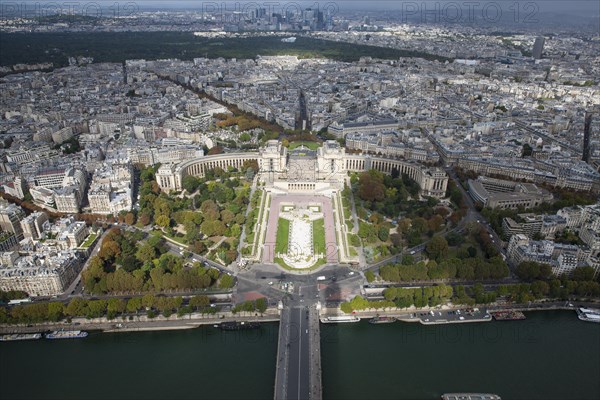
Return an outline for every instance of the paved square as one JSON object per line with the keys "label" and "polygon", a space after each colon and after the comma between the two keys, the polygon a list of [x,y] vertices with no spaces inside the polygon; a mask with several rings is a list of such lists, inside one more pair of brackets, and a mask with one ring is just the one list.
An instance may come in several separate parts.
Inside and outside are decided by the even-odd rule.
{"label": "paved square", "polygon": [[[328,263],[336,263],[338,259],[337,246],[335,236],[332,206],[330,198],[322,196],[287,195],[273,197],[271,205],[263,255],[263,262],[273,263],[276,257],[281,257],[290,267],[300,269],[308,268],[315,264],[323,255]],[[287,254],[276,254],[275,247],[279,217],[290,220],[290,226],[288,250]],[[325,241],[325,254],[315,254],[313,246],[313,221],[324,219]]]}

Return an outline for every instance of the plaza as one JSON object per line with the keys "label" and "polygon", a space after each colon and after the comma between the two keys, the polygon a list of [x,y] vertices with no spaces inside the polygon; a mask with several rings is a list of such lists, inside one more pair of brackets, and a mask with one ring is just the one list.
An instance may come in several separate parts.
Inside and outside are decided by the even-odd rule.
{"label": "plaza", "polygon": [[273,196],[266,228],[266,236],[263,251],[263,263],[284,263],[289,269],[306,270],[325,263],[336,263],[338,259],[338,250],[336,242],[331,199],[325,196],[289,195]]}

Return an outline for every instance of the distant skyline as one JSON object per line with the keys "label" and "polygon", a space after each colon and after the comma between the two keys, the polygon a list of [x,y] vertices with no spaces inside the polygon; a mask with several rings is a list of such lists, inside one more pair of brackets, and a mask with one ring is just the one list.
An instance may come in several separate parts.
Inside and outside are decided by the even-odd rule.
{"label": "distant skyline", "polygon": [[[294,3],[304,7],[322,7],[328,4],[336,4],[340,9],[347,10],[375,11],[400,10],[409,3],[416,4],[452,3],[467,8],[471,3],[480,8],[490,3],[494,3],[504,8],[516,3],[523,7],[530,4],[535,4],[541,12],[555,12],[590,13],[595,11],[596,15],[600,15],[600,1],[594,0],[536,0],[532,1],[526,0],[521,1],[517,0],[417,0],[413,1],[393,0],[375,0],[371,1],[357,0],[316,1],[296,0],[289,1],[285,0],[240,0],[236,1],[228,0],[171,0],[125,0],[121,1],[115,0],[95,0],[92,2],[101,4],[110,3],[128,4],[133,3],[141,7],[156,8],[202,8],[202,5],[215,4],[230,6],[237,4],[243,5],[256,4],[268,8],[269,4],[273,7]],[[46,2],[38,0],[20,0],[12,2],[4,0],[3,5],[27,3],[47,4],[68,5],[67,1]],[[84,1],[79,4],[91,3]]]}
{"label": "distant skyline", "polygon": [[140,0],[134,2],[138,5],[169,8],[202,7],[202,4],[255,4],[268,6],[270,3],[274,6],[294,3],[307,7],[313,6],[322,7],[333,2],[342,10],[378,11],[393,10],[401,10],[410,3],[419,5],[423,3],[432,4],[437,3],[441,4],[448,3],[458,4],[466,8],[475,3],[475,7],[482,7],[490,3],[495,3],[505,8],[517,2],[522,7],[535,3],[541,12],[569,12],[579,14],[593,12],[600,14],[600,1],[594,0],[537,0],[533,1],[497,0],[492,1],[480,0],[418,0],[412,1],[390,0],[378,0],[370,1],[358,0],[318,1],[288,1],[284,0],[274,1],[270,0],[256,1],[249,0],[229,1],[175,0],[171,1],[159,0]]}
{"label": "distant skyline", "polygon": [[371,16],[370,24],[402,22],[415,23],[468,24],[472,23],[502,25],[515,30],[515,23],[526,30],[539,29],[550,33],[553,27],[560,29],[567,27],[575,31],[580,28],[584,31],[600,34],[600,0],[538,0],[534,1],[524,0],[417,0],[411,1],[389,0],[376,0],[367,2],[359,0],[320,1],[254,0],[242,0],[236,1],[224,0],[92,0],[80,2],[70,2],[66,1],[48,2],[37,0],[15,0],[14,2],[4,1],[0,7],[0,17],[10,17],[16,14],[35,16],[49,15],[58,13],[109,17],[114,16],[133,16],[139,12],[164,10],[200,12],[205,11],[218,17],[236,11],[250,15],[253,9],[264,8],[270,13],[285,14],[286,9],[295,13],[307,8],[313,8],[328,12],[333,17],[345,15],[356,22],[356,18],[362,16]]}

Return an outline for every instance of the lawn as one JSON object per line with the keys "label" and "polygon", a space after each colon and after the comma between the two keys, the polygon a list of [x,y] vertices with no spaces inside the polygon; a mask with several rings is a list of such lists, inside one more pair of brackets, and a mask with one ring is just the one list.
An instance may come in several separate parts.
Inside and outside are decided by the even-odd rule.
{"label": "lawn", "polygon": [[289,233],[290,221],[283,218],[279,218],[276,239],[276,244],[275,253],[288,253]]}
{"label": "lawn", "polygon": [[323,218],[313,221],[312,230],[313,228],[313,248],[315,254],[325,254],[326,247],[325,238],[324,219]]}
{"label": "lawn", "polygon": [[274,257],[274,262],[281,266],[283,268],[292,271],[312,271],[325,264],[326,264],[326,260],[327,259],[323,258],[318,259],[316,263],[310,267],[301,269],[294,268],[286,264],[284,260],[282,258]]}
{"label": "lawn", "polygon": [[295,142],[291,142],[289,146],[289,150],[292,150],[303,145],[310,149],[311,150],[315,150],[322,146],[321,145],[321,144],[317,142],[303,141],[299,141]]}
{"label": "lawn", "polygon": [[97,236],[97,235],[93,233],[91,234],[90,234],[86,240],[81,246],[83,248],[87,248],[96,240]]}

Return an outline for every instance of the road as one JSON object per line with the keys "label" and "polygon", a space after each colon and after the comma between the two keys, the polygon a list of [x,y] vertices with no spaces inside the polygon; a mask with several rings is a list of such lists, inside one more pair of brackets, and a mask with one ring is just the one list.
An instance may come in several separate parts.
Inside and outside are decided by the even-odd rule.
{"label": "road", "polygon": [[471,197],[463,187],[457,175],[450,167],[446,167],[445,169],[449,177],[453,180],[463,196],[463,199],[468,207],[467,215],[463,218],[464,224],[475,221],[481,224],[486,230],[491,237],[493,243],[500,254],[506,257],[506,253],[503,247],[503,241],[496,233],[482,215],[477,211],[474,203]]}
{"label": "road", "polygon": [[318,288],[315,282],[308,284],[299,283],[293,293],[284,299],[284,306],[281,312],[276,378],[275,400],[301,400],[313,399],[317,400],[322,398],[321,381],[320,336],[319,313],[317,309],[317,298]]}
{"label": "road", "polygon": [[90,262],[91,258],[97,255],[100,249],[102,241],[108,232],[108,229],[103,232],[101,236],[97,239],[93,249],[89,256],[85,262],[81,270],[75,279],[63,293],[57,298],[63,300],[73,296],[80,295],[83,291],[83,286],[81,280],[82,273],[86,270]]}
{"label": "road", "polygon": [[[192,252],[182,245],[173,242],[163,235],[164,242],[169,249],[169,252],[178,256],[182,256],[184,252],[188,252],[192,261],[198,261],[203,263],[207,266],[219,269],[221,272],[230,273],[232,270],[218,263],[204,257],[198,254]],[[112,226],[118,227],[124,230],[134,231],[136,230],[144,232],[145,234],[149,234],[152,228],[148,227],[141,229],[137,227],[124,224],[115,224]]]}
{"label": "road", "polygon": [[287,386],[287,400],[293,400],[308,399],[310,386],[309,382],[310,374],[310,352],[308,322],[308,310],[304,307],[298,306],[290,309],[290,331],[288,355],[288,367],[286,376]]}

